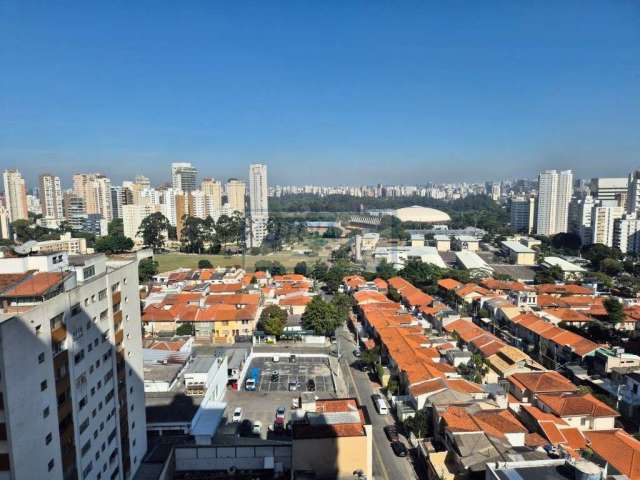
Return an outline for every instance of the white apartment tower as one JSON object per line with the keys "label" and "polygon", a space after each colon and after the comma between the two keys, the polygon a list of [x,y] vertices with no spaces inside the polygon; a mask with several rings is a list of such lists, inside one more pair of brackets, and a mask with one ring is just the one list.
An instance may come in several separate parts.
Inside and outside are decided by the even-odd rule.
{"label": "white apartment tower", "polygon": [[568,212],[573,190],[573,175],[571,170],[562,171],[550,170],[540,172],[539,177],[538,212],[537,215],[537,233],[541,235],[550,236],[567,231],[568,223]]}
{"label": "white apartment tower", "polygon": [[633,214],[627,214],[615,222],[614,246],[620,249],[621,252],[626,253],[640,253],[640,220],[636,213]]}
{"label": "white apartment tower", "polygon": [[64,219],[63,200],[63,196],[60,179],[59,177],[49,174],[43,174],[39,176],[39,197],[43,215],[45,219],[60,220]]}
{"label": "white apartment tower", "polygon": [[238,212],[243,216],[245,212],[245,198],[246,186],[244,182],[236,179],[229,179],[225,187],[227,202],[227,209],[229,214],[233,214],[234,212]]}
{"label": "white apartment tower", "polygon": [[249,201],[251,221],[249,224],[251,232],[251,247],[259,247],[262,243],[267,234],[268,210],[268,195],[267,166],[264,164],[251,164],[249,170]]}
{"label": "white apartment tower", "polygon": [[112,261],[102,255],[72,256],[59,253],[0,258],[0,274],[9,285],[1,294],[0,327],[0,415],[4,427],[0,447],[0,479],[131,479],[138,469],[146,450],[146,431],[141,326],[136,259]]}
{"label": "white apartment tower", "polygon": [[75,174],[73,177],[73,191],[85,201],[85,214],[98,214],[105,220],[110,221],[113,219],[111,191],[111,182],[107,177],[98,173],[93,174]]}
{"label": "white apartment tower", "polygon": [[5,200],[5,204],[9,212],[11,222],[22,219],[28,219],[28,214],[26,188],[25,180],[17,169],[9,169],[4,171],[3,176],[3,181]]}
{"label": "white apartment tower", "polygon": [[595,206],[592,211],[591,218],[591,229],[592,237],[590,243],[597,244],[597,243],[612,247],[614,242],[614,224],[615,216],[614,207]]}

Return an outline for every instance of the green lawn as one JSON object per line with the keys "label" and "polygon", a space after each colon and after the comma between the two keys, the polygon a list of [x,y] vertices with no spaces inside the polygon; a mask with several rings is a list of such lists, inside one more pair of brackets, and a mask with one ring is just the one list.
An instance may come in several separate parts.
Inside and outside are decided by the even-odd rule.
{"label": "green lawn", "polygon": [[[295,265],[299,262],[304,261],[310,266],[318,260],[326,261],[330,254],[332,245],[334,246],[338,243],[344,243],[347,239],[335,240],[323,240],[319,242],[317,240],[306,241],[301,245],[297,246],[298,249],[312,248],[318,254],[314,256],[308,256],[303,254],[287,251],[264,255],[246,255],[246,271],[254,271],[255,262],[260,260],[277,261],[281,263],[286,267],[288,271],[292,271]],[[225,267],[230,266],[242,266],[242,255],[205,255],[178,253],[173,253],[158,254],[154,255],[159,264],[159,271],[164,272],[183,267],[190,268],[197,268],[198,261],[202,259],[208,259],[214,267],[221,266]]]}

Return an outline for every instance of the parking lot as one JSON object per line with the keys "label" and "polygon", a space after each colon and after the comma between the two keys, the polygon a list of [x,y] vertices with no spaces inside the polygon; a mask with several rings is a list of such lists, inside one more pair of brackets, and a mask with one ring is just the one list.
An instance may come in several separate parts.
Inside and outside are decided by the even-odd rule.
{"label": "parking lot", "polygon": [[[295,386],[296,391],[309,391],[309,379],[315,383],[315,391],[319,394],[336,392],[334,386],[328,359],[324,357],[303,357],[297,356],[294,363],[290,362],[288,354],[287,356],[279,356],[279,362],[274,362],[272,357],[258,357],[253,359],[248,370],[249,376],[254,368],[260,368],[260,374],[256,384],[256,390],[260,392],[285,392],[290,391],[290,383]],[[278,377],[273,376],[277,370]]]}

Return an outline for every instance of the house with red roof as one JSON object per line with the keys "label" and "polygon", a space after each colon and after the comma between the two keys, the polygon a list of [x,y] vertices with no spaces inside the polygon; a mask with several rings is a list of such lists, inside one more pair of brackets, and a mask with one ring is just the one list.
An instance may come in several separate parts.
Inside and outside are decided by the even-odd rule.
{"label": "house with red roof", "polygon": [[640,480],[640,442],[620,428],[606,431],[589,431],[585,432],[589,448],[594,454],[589,459],[607,468],[608,475],[613,475],[618,474],[625,475],[631,480]]}
{"label": "house with red roof", "polygon": [[615,410],[596,398],[592,394],[586,393],[568,392],[557,394],[538,394],[535,400],[536,405],[544,412],[551,413],[562,419],[569,425],[582,430],[609,430],[614,428],[615,424],[615,420],[620,414]]}

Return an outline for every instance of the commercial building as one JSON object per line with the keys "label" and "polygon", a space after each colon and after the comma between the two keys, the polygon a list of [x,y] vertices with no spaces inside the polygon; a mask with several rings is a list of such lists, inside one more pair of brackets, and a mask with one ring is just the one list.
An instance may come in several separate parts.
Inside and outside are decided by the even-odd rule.
{"label": "commercial building", "polygon": [[509,257],[510,262],[516,265],[527,265],[531,266],[536,264],[535,257],[535,251],[532,249],[516,241],[502,241],[502,249]]}
{"label": "commercial building", "polygon": [[0,323],[1,416],[3,437],[0,458],[0,478],[25,479],[53,478],[60,479],[133,478],[146,451],[146,441],[137,259],[113,261],[103,255],[69,256],[64,252],[49,255],[6,256],[0,260],[0,276],[2,280]]}
{"label": "commercial building", "polygon": [[25,180],[17,169],[9,169],[4,171],[3,176],[3,180],[5,204],[9,212],[11,222],[22,219],[28,219],[28,214],[26,188]]}
{"label": "commercial building", "polygon": [[87,253],[86,238],[73,238],[71,232],[67,232],[60,235],[60,239],[56,240],[41,241],[36,243],[32,249],[33,252],[45,255],[52,253],[63,252],[67,253],[70,255],[79,255]]}
{"label": "commercial building", "polygon": [[528,197],[522,197],[512,198],[510,202],[510,221],[512,229],[517,232],[530,234],[533,230],[535,222],[535,196],[530,196]]}
{"label": "commercial building", "polygon": [[619,206],[626,207],[626,201],[629,183],[629,179],[625,177],[619,178],[594,178],[591,182],[591,191],[597,201],[598,201],[604,206],[610,206],[615,207]]}
{"label": "commercial building", "polygon": [[44,174],[39,176],[39,189],[38,191],[43,215],[45,219],[51,219],[61,221],[64,217],[62,192],[60,178],[50,174]]}
{"label": "commercial building", "polygon": [[570,262],[562,258],[553,256],[546,256],[540,266],[546,269],[550,269],[557,266],[561,269],[564,280],[579,280],[586,272],[586,270],[580,266]]}
{"label": "commercial building", "polygon": [[561,171],[551,170],[547,170],[539,173],[539,187],[537,217],[537,234],[542,235],[551,236],[558,233],[567,232],[568,228],[568,211],[573,191],[573,174],[571,170]]}
{"label": "commercial building", "polygon": [[186,193],[188,193],[197,189],[197,169],[187,162],[177,162],[171,164],[171,169],[172,187],[176,190],[181,190]]}

